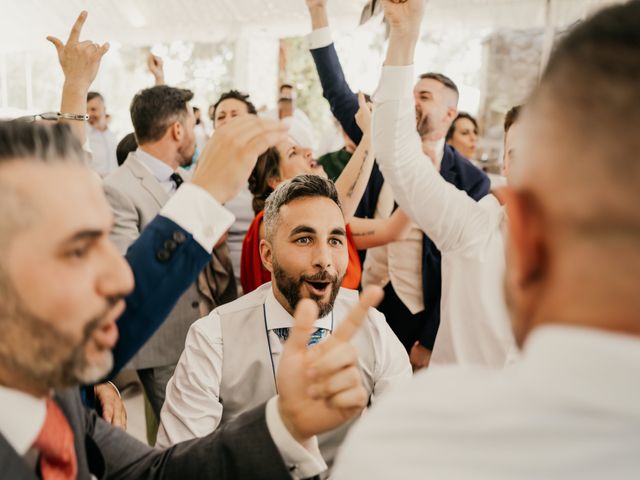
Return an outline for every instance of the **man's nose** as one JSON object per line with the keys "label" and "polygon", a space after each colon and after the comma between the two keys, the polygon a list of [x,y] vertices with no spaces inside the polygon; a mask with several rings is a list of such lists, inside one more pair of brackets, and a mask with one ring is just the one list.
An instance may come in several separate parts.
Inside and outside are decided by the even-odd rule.
{"label": "man's nose", "polygon": [[100,294],[106,297],[123,297],[131,293],[134,287],[134,279],[132,271],[128,263],[109,240],[106,240],[105,251],[98,288]]}

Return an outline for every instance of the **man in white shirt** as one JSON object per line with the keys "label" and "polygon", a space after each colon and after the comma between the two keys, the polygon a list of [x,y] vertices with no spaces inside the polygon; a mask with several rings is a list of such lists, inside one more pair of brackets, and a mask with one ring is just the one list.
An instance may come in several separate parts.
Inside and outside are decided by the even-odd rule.
{"label": "man in white shirt", "polygon": [[[428,473],[436,478],[547,479],[636,478],[640,469],[640,384],[637,373],[640,362],[640,202],[637,125],[640,120],[640,3],[632,2],[605,10],[575,27],[556,47],[537,90],[525,108],[521,122],[523,137],[517,159],[510,168],[510,187],[505,191],[509,211],[506,285],[516,341],[523,351],[519,362],[503,370],[472,367],[434,367],[416,377],[409,387],[392,392],[357,425],[341,452],[334,478],[411,478]],[[423,0],[387,1],[383,5],[391,28],[389,48],[380,84],[373,124],[408,115],[404,106],[409,91],[391,92],[392,78],[405,76],[413,58],[424,7]],[[414,137],[396,158],[411,154],[420,139]],[[406,194],[398,197],[402,207],[415,193],[412,186]],[[485,221],[491,217],[474,214],[466,222]],[[462,236],[467,225],[458,224],[455,230]],[[457,202],[441,216],[457,212]],[[393,123],[383,127],[400,132]],[[413,174],[423,176],[417,163]],[[377,156],[383,164],[392,157]]]}
{"label": "man in white shirt", "polygon": [[103,178],[118,167],[117,161],[116,152],[118,142],[115,135],[108,127],[106,108],[103,96],[100,93],[91,91],[87,95],[87,112],[89,117],[88,140],[92,154],[91,163],[91,168],[95,171]]}
{"label": "man in white shirt", "polygon": [[317,148],[317,142],[313,126],[306,113],[296,106],[297,93],[293,85],[289,84],[282,84],[279,89],[278,107],[260,114],[266,118],[280,119],[290,127],[290,136],[293,137],[296,143],[304,147],[314,150]]}
{"label": "man in white shirt", "polygon": [[[282,345],[293,323],[292,312],[301,298],[311,298],[317,302],[321,318],[313,325],[319,329],[314,333],[313,344],[328,335],[343,322],[349,311],[357,303],[357,292],[340,288],[347,264],[346,228],[334,183],[318,176],[301,175],[280,186],[268,199],[265,208],[265,239],[261,241],[261,255],[264,265],[272,274],[274,281],[239,299],[215,310],[208,316],[197,321],[190,329],[183,354],[173,377],[168,384],[166,401],[162,411],[158,442],[159,446],[168,446],[185,440],[203,436],[277,393],[275,373],[281,357]],[[371,400],[411,378],[411,370],[406,352],[379,312],[371,308],[367,315],[367,322],[353,340],[358,351],[364,383]],[[330,465],[349,425],[319,438],[324,459]]]}

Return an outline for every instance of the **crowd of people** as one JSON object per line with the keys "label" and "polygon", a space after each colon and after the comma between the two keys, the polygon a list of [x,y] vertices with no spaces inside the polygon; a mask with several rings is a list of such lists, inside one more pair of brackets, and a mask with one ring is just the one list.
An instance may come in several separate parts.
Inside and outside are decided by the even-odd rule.
{"label": "crowd of people", "polygon": [[[129,108],[134,131],[118,141],[109,129],[104,92],[89,91],[109,46],[81,39],[87,12],[81,12],[65,42],[51,36],[65,77],[59,114],[0,122],[0,245],[0,401],[0,470],[10,479],[257,478],[636,478],[640,471],[640,386],[636,378],[640,361],[640,144],[635,131],[640,123],[640,1],[605,8],[574,27],[557,43],[538,86],[524,105],[514,105],[504,117],[504,186],[495,185],[473,162],[479,130],[477,119],[457,109],[459,88],[444,72],[414,72],[414,57],[424,18],[425,0],[382,0],[390,36],[378,86],[371,97],[350,89],[333,44],[325,0],[306,0],[311,26],[309,45],[324,95],[345,139],[344,148],[315,159],[312,123],[296,105],[296,88],[283,83],[275,111],[260,111],[242,91],[225,91],[207,110],[212,130],[192,103],[193,92],[165,84],[162,58],[150,54],[146,61],[155,84],[135,94]],[[147,403],[148,446],[126,435],[127,412],[114,381],[123,368],[137,371]]]}

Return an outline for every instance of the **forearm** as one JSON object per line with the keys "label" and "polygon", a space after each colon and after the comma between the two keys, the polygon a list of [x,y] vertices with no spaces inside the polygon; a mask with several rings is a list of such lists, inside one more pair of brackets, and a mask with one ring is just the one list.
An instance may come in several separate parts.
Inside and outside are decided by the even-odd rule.
{"label": "forearm", "polygon": [[325,5],[320,5],[316,6],[309,7],[310,19],[311,17],[312,30],[317,30],[321,28],[328,27],[329,25],[326,9]]}
{"label": "forearm", "polygon": [[348,224],[354,214],[365,190],[370,176],[374,161],[371,145],[370,135],[366,134],[362,139],[345,168],[338,178],[335,183],[341,202],[344,216]]}
{"label": "forearm", "polygon": [[[86,114],[86,110],[88,86],[65,80],[63,87],[60,111],[64,113]],[[86,125],[84,121],[72,120],[61,120],[69,125],[73,134],[83,146],[86,141]]]}
{"label": "forearm", "polygon": [[386,66],[403,66],[412,65],[414,62],[415,50],[418,38],[419,31],[403,32],[395,32],[391,31],[389,38],[389,41],[387,53],[384,64]]}
{"label": "forearm", "polygon": [[349,224],[356,249],[360,250],[364,250],[388,244],[389,243],[395,241],[395,234],[388,228],[389,224],[388,219],[368,219],[352,217]]}

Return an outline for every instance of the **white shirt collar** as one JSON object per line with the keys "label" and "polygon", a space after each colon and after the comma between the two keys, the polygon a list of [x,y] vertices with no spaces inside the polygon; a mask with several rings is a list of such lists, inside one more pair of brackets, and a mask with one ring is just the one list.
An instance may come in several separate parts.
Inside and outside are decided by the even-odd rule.
{"label": "white shirt collar", "polygon": [[0,432],[19,455],[24,456],[32,446],[41,430],[45,420],[46,412],[46,398],[38,398],[18,390],[0,386],[0,421]]}
{"label": "white shirt collar", "polygon": [[606,408],[612,411],[628,413],[636,417],[640,416],[640,402],[629,402],[640,390],[640,377],[636,374],[640,363],[640,337],[592,328],[557,324],[538,327],[530,334],[525,343],[521,361],[513,367],[522,369],[516,377],[530,385],[537,385],[541,392],[552,387],[555,396],[575,397],[577,392],[585,392],[580,398],[584,408]]}
{"label": "white shirt collar", "polygon": [[174,171],[170,166],[153,156],[139,148],[136,151],[136,157],[151,173],[156,179],[160,183],[171,181],[170,178]]}
{"label": "white shirt collar", "polygon": [[[276,328],[290,328],[294,326],[294,319],[277,300],[273,292],[273,288],[271,285],[270,287],[265,300],[265,309],[267,325],[267,330],[272,330]],[[315,321],[313,325],[317,328],[324,328],[328,330],[332,330],[332,318],[333,314],[329,312],[329,314]]]}

